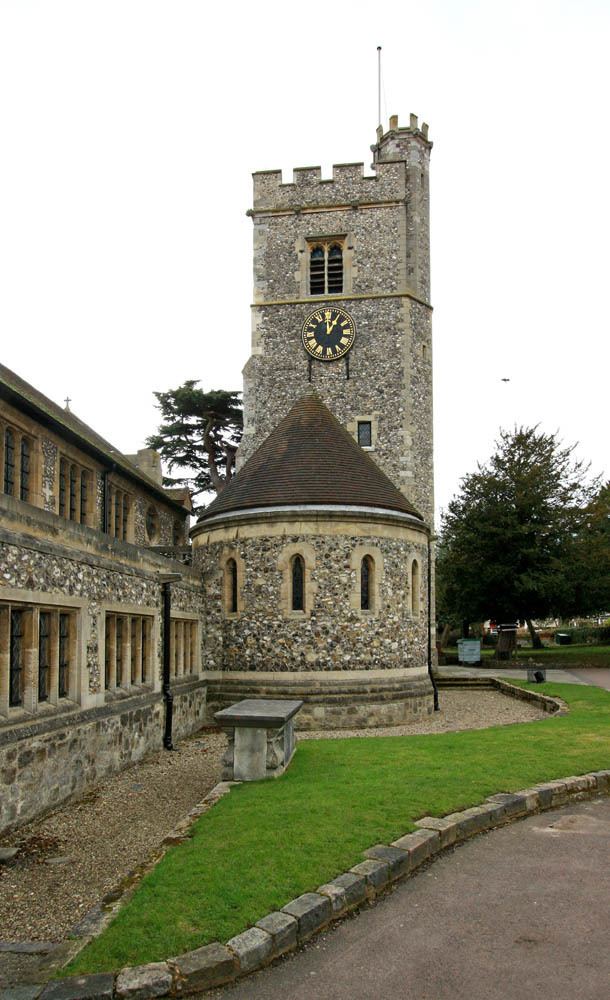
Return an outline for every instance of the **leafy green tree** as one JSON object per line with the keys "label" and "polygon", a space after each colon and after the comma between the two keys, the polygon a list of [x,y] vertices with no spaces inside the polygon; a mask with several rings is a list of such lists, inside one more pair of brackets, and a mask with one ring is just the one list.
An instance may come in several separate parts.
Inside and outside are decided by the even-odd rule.
{"label": "leafy green tree", "polygon": [[243,432],[243,416],[239,393],[222,390],[203,391],[195,380],[189,380],[174,390],[154,393],[162,416],[162,422],[157,432],[148,439],[147,446],[159,451],[170,472],[176,469],[177,475],[164,478],[165,486],[186,486],[194,499],[213,490],[219,494],[233,476],[236,450]]}
{"label": "leafy green tree", "polygon": [[574,535],[571,552],[571,568],[572,598],[566,609],[566,614],[575,615],[607,615],[610,611],[610,480],[602,486],[587,507],[580,530]]}
{"label": "leafy green tree", "polygon": [[[588,465],[574,458],[574,446],[563,446],[556,434],[545,434],[537,428],[517,427],[511,432],[501,430],[494,456],[462,480],[459,494],[451,501],[442,520],[437,566],[439,612],[448,619],[471,622],[495,618],[498,622],[526,621],[535,646],[539,641],[531,619],[570,613],[576,599],[575,559],[578,545],[579,558],[586,562],[586,548],[581,541],[591,506],[599,490],[599,480],[588,479]],[[582,606],[580,614],[587,613],[588,607]]]}

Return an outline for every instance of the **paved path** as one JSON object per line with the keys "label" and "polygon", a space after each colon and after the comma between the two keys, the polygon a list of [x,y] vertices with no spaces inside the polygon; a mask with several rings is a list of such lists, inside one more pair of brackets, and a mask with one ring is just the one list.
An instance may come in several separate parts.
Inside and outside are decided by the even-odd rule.
{"label": "paved path", "polygon": [[604,798],[541,814],[475,839],[445,855],[365,911],[341,923],[290,959],[214,994],[224,1000],[472,1000],[576,1000],[598,1000],[609,995],[610,971],[610,799]]}
{"label": "paved path", "polygon": [[[561,683],[572,683],[594,685],[610,690],[610,668],[576,668],[566,669],[547,668],[547,681]],[[497,677],[507,679],[527,679],[527,668],[478,668],[450,665],[446,665],[439,668],[440,676]]]}

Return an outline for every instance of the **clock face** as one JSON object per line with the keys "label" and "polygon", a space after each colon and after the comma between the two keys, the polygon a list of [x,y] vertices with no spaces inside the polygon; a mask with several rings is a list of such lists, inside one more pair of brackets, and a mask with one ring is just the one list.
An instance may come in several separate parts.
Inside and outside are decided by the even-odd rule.
{"label": "clock face", "polygon": [[355,338],[355,323],[351,316],[344,310],[332,307],[323,307],[311,313],[304,322],[302,330],[302,341],[307,353],[317,360],[324,361],[333,361],[345,355],[353,345]]}

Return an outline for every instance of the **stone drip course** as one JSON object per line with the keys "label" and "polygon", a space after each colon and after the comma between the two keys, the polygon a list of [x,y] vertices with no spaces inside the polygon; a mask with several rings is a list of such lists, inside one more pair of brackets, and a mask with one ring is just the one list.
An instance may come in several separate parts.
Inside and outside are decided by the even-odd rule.
{"label": "stone drip course", "polygon": [[444,850],[464,842],[474,836],[532,814],[596,796],[610,794],[610,773],[609,769],[550,781],[512,793],[499,793],[489,796],[482,804],[442,817],[425,816],[415,823],[418,829],[388,844],[378,844],[365,851],[365,860],[312,892],[307,892],[259,920],[255,925],[223,944],[215,942],[166,961],[122,969],[118,974],[96,974],[53,981],[45,986],[18,986],[0,993],[0,1000],[144,1000],[151,997],[191,995],[225,984],[261,968],[305,943],[336,920],[384,893],[392,883],[413,873]]}

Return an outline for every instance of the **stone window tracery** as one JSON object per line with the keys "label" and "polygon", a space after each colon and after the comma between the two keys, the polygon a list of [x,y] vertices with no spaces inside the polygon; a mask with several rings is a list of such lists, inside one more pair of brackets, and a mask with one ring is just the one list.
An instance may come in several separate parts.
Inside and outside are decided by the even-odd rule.
{"label": "stone window tracery", "polygon": [[350,605],[358,615],[367,616],[374,616],[380,610],[380,586],[383,575],[384,560],[381,550],[373,545],[364,544],[356,546],[352,551],[350,564],[353,574],[353,588],[350,595]]}
{"label": "stone window tracery", "polygon": [[132,516],[133,510],[133,497],[128,493],[114,484],[110,484],[108,498],[108,533],[117,539],[131,542],[133,534]]}
{"label": "stone window tracery", "polygon": [[63,456],[60,460],[59,466],[58,501],[58,511],[59,515],[76,523],[89,524],[91,520],[90,501],[92,474],[91,470],[87,469]]}
{"label": "stone window tracery", "polygon": [[53,608],[35,605],[4,603],[0,605],[0,715],[8,716],[11,710],[21,710],[33,715],[41,704],[57,705],[60,699],[76,700],[77,685],[76,668],[76,616],[74,610]]}
{"label": "stone window tracery", "polygon": [[37,458],[37,439],[25,430],[12,423],[1,423],[0,428],[0,491],[21,501],[33,504],[40,504],[40,499],[37,492],[39,464]]}
{"label": "stone window tracery", "polygon": [[104,688],[109,691],[152,684],[152,632],[153,620],[151,616],[134,615],[106,612],[105,621]]}
{"label": "stone window tracery", "polygon": [[315,595],[317,586],[313,579],[316,562],[316,550],[311,543],[302,540],[286,544],[278,556],[278,568],[282,574],[282,579],[280,591],[280,601],[283,617],[299,619],[308,618],[311,614],[315,604]]}
{"label": "stone window tracery", "polygon": [[199,668],[198,643],[198,622],[194,619],[190,619],[172,616],[170,631],[170,675],[176,678],[197,673]]}

